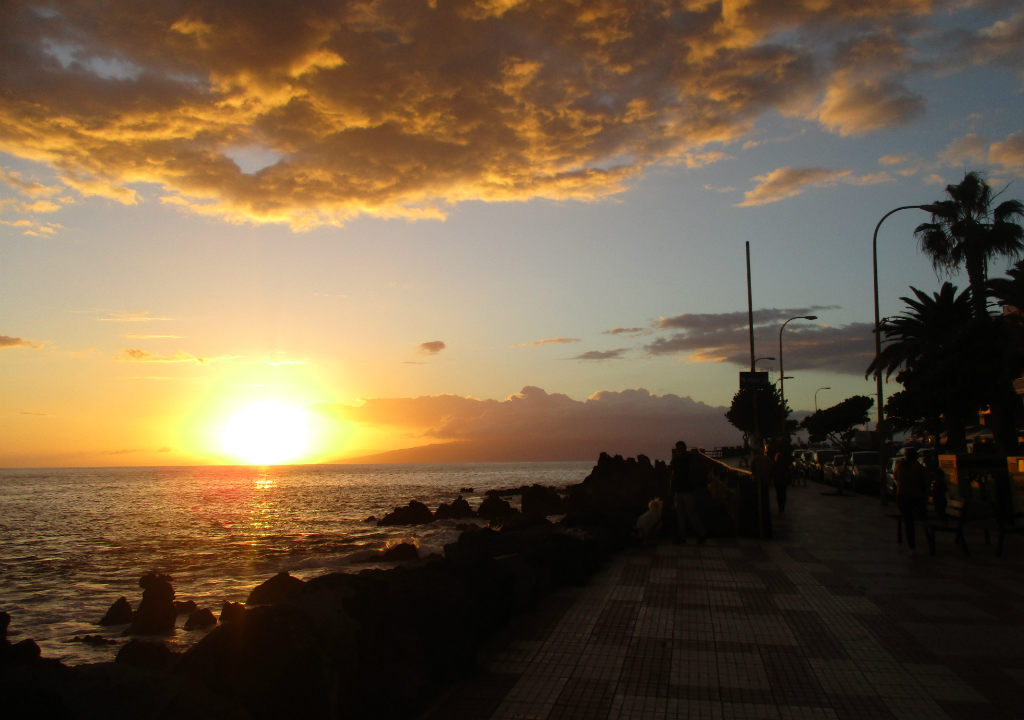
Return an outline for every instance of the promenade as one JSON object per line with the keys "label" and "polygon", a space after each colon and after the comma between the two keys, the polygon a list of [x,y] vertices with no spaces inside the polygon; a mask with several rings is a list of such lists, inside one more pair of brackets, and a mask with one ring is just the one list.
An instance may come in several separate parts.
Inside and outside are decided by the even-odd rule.
{"label": "promenade", "polygon": [[710,539],[705,545],[663,543],[620,553],[583,588],[562,588],[528,615],[521,617],[484,655],[480,671],[446,694],[421,720],[610,718],[665,719],[677,718],[798,720],[918,718],[1024,718],[1024,537],[1009,536],[1003,559],[984,543],[981,531],[967,536],[972,555],[965,557],[950,534],[939,534],[937,555],[929,557],[920,527],[916,556],[896,543],[895,506],[882,507],[876,497],[827,495],[827,487],[814,484],[791,488],[785,517],[774,513],[776,540]]}

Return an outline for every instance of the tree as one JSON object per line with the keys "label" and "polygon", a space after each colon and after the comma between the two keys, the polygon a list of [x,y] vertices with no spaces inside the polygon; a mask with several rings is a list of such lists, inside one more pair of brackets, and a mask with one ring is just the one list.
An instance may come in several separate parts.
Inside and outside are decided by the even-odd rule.
{"label": "tree", "polygon": [[886,422],[893,431],[909,431],[919,435],[931,436],[936,446],[944,429],[941,407],[934,396],[902,390],[889,396],[885,404],[885,412]]}
{"label": "tree", "polygon": [[885,348],[867,370],[866,375],[884,371],[887,378],[894,375],[909,394],[915,395],[918,411],[927,403],[929,409],[925,416],[937,413],[943,418],[949,449],[960,450],[965,446],[967,425],[977,423],[978,413],[994,395],[996,380],[989,365],[992,353],[997,352],[993,324],[974,322],[970,291],[958,293],[955,286],[946,281],[938,293],[931,295],[912,287],[915,298],[900,298],[910,309],[882,324]]}
{"label": "tree", "polygon": [[762,439],[783,436],[789,427],[787,419],[790,410],[784,403],[778,389],[774,385],[763,388],[741,388],[734,396],[726,417],[731,424],[748,436],[760,435]]}
{"label": "tree", "polygon": [[948,198],[927,206],[932,214],[932,222],[920,224],[914,231],[922,249],[931,259],[936,271],[951,273],[963,266],[967,273],[975,318],[981,320],[987,318],[987,272],[989,260],[997,255],[1016,259],[1024,249],[1024,231],[1014,218],[1024,218],[1024,205],[1018,200],[1007,200],[992,208],[993,197],[990,187],[977,172],[969,172],[959,184],[945,187]]}
{"label": "tree", "polygon": [[874,404],[874,400],[867,396],[852,396],[831,407],[819,410],[805,418],[801,424],[809,433],[809,439],[813,442],[820,442],[827,439],[843,449],[843,453],[849,453],[852,439],[856,431],[856,427],[869,421],[868,411]]}

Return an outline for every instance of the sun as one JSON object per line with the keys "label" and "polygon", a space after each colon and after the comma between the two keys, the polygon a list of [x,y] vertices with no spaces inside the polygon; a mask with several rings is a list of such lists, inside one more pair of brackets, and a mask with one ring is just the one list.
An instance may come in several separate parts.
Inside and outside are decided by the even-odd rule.
{"label": "sun", "polygon": [[288,463],[301,459],[306,452],[310,441],[309,417],[306,411],[299,406],[280,401],[268,400],[247,405],[230,417],[223,429],[222,446],[225,451],[245,464],[258,465],[272,465]]}

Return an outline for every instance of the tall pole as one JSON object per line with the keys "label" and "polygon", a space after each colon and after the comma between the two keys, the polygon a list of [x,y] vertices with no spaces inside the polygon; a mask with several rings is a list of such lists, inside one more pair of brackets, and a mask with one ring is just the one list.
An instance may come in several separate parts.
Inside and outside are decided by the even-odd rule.
{"label": "tall pole", "polygon": [[[884,221],[891,215],[902,210],[911,209],[932,210],[930,205],[904,205],[889,211],[881,217],[874,230],[872,245],[873,275],[874,309],[875,372],[876,382],[876,408],[877,418],[876,429],[879,439],[880,461],[881,467],[886,467],[885,446],[885,436],[883,402],[883,389],[882,372],[879,366],[879,360],[881,352],[881,335],[879,301],[877,247],[877,238],[879,229]],[[882,505],[886,504],[885,489],[885,483],[880,481],[880,498]]]}
{"label": "tall pole", "polygon": [[752,299],[750,261],[750,244],[747,240],[745,244],[746,258],[746,271],[748,304],[748,316],[749,338],[751,366],[751,372],[756,372],[756,364],[754,342]]}
{"label": "tall pole", "polygon": [[[764,510],[766,506],[763,496],[765,478],[760,477],[760,473],[756,473],[755,458],[762,453],[759,420],[758,395],[761,389],[755,388],[752,393],[752,404],[754,424],[754,440],[750,465],[754,477],[757,496],[757,509],[759,537],[763,538],[765,533]],[[750,263],[750,244],[747,240],[745,244],[746,258],[746,268],[748,303],[748,318],[751,372],[756,372],[756,363],[754,339],[752,300]]]}
{"label": "tall pole", "polygon": [[783,331],[788,323],[797,319],[814,320],[818,319],[816,315],[810,315],[806,316],[796,316],[787,320],[780,326],[779,335],[779,353],[778,357],[780,365],[779,375],[780,385],[780,397],[783,406],[785,406],[784,383],[783,349],[782,338]]}

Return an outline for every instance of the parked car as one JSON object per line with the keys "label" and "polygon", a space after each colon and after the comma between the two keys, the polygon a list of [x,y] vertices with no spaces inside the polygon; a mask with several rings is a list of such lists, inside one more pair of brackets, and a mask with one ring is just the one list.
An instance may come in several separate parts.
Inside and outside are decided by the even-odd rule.
{"label": "parked car", "polygon": [[849,464],[848,480],[854,491],[863,492],[877,492],[881,476],[881,461],[879,451],[855,451],[851,453]]}
{"label": "parked car", "polygon": [[808,463],[808,477],[817,482],[825,482],[825,467],[840,453],[837,450],[825,449],[813,451]]}
{"label": "parked car", "polygon": [[837,453],[830,462],[824,466],[824,483],[834,485],[838,488],[846,487],[849,483],[848,475],[849,471],[849,457]]}
{"label": "parked car", "polygon": [[896,498],[896,488],[895,473],[897,465],[903,461],[903,457],[895,456],[888,459],[885,472],[886,492],[886,496],[891,499]]}

